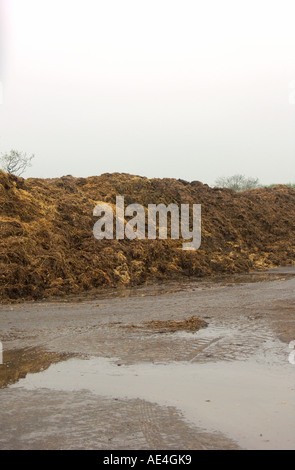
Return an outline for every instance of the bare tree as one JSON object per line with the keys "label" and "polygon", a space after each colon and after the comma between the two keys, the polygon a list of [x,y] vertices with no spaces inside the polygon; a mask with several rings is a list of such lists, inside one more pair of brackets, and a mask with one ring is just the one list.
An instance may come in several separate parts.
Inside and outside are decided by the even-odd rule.
{"label": "bare tree", "polygon": [[1,169],[6,172],[10,174],[15,174],[13,175],[21,176],[25,172],[27,168],[32,166],[31,162],[35,155],[28,156],[23,152],[19,152],[15,150],[11,150],[10,153],[2,154],[0,157],[0,161]]}
{"label": "bare tree", "polygon": [[236,191],[243,191],[248,189],[252,189],[260,187],[259,179],[257,178],[248,178],[243,175],[241,175],[237,174],[229,177],[221,177],[217,179],[215,183],[217,187],[228,188],[232,189]]}

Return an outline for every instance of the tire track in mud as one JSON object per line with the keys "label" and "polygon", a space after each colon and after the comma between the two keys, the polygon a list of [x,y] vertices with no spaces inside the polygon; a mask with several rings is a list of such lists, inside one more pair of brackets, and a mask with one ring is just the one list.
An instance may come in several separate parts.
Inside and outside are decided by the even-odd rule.
{"label": "tire track in mud", "polygon": [[[266,358],[277,352],[274,346],[275,336],[271,329],[271,325],[267,325],[265,320],[243,317],[227,323],[216,321],[210,322],[208,327],[195,333],[180,332],[163,334],[147,332],[136,333],[134,331],[122,334],[122,329],[118,327],[106,329],[100,325],[96,328],[75,328],[38,342],[37,346],[47,350],[66,349],[84,357],[91,355],[105,357],[113,357],[127,363],[142,361],[163,362],[170,360],[196,362],[245,360],[259,351]],[[28,350],[35,348],[35,346],[26,346]]]}
{"label": "tire track in mud", "polygon": [[[145,448],[152,450],[163,449],[203,450],[228,448],[229,449],[237,449],[238,447],[235,443],[220,433],[212,433],[204,432],[197,428],[186,420],[178,410],[172,406],[161,407],[157,404],[142,400],[138,400],[134,409],[134,413],[138,417],[140,428],[146,442]],[[165,423],[163,426],[163,418]]]}
{"label": "tire track in mud", "polygon": [[154,407],[151,403],[141,400],[136,406],[136,411],[139,415],[139,419],[140,429],[145,438],[148,449],[163,449],[167,448],[167,443],[163,437],[160,429],[158,423],[158,416],[155,412]]}
{"label": "tire track in mud", "polygon": [[183,360],[191,362],[202,362],[210,360],[218,360],[227,361],[244,360],[248,359],[251,355],[261,352],[266,359],[270,355],[273,361],[275,354],[280,354],[280,348],[276,339],[273,333],[264,323],[251,321],[246,324],[221,326],[210,325],[207,329],[198,332],[195,339],[183,336],[183,340],[187,339],[185,347],[186,351],[184,355]]}

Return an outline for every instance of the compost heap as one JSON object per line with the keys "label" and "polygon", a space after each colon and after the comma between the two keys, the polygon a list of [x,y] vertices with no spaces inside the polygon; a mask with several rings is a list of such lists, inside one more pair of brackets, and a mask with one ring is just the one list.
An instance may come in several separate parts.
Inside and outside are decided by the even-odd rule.
{"label": "compost heap", "polygon": [[[44,298],[86,292],[121,285],[138,285],[148,280],[165,279],[176,279],[182,276],[197,276],[202,277],[214,274],[243,272],[281,265],[292,264],[295,260],[295,190],[283,185],[238,193],[228,189],[212,188],[197,181],[189,182],[173,179],[152,179],[124,174],[107,174],[85,178],[76,178],[69,176],[53,179],[23,179],[0,171],[0,291],[1,301]],[[138,203],[145,207],[149,204],[202,204],[202,244],[198,251],[184,251],[180,240],[96,240],[93,235],[93,226],[97,219],[92,215],[96,204],[103,201],[115,205],[117,195],[125,196],[125,204]]]}

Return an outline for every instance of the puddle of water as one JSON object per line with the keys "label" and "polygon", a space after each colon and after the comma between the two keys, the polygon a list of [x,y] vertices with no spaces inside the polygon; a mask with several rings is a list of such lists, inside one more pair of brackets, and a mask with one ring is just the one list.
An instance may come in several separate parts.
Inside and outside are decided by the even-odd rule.
{"label": "puddle of water", "polygon": [[221,432],[238,443],[241,447],[249,449],[295,449],[295,368],[289,364],[279,366],[268,366],[259,364],[253,360],[199,364],[187,362],[177,362],[165,364],[138,363],[131,366],[120,365],[109,359],[93,357],[87,360],[73,359],[50,366],[48,370],[35,374],[28,374],[26,378],[11,386],[11,388],[24,388],[28,390],[45,389],[68,391],[87,390],[95,394],[108,397],[129,399],[138,398],[163,405],[176,407],[182,412],[185,419],[202,429],[212,432]]}
{"label": "puddle of water", "polygon": [[48,368],[52,364],[62,361],[74,355],[63,353],[58,353],[45,351],[38,347],[33,348],[25,348],[21,349],[4,351],[3,356],[3,364],[0,365],[0,388],[3,388],[18,381],[20,378],[25,378],[28,373],[37,373]]}

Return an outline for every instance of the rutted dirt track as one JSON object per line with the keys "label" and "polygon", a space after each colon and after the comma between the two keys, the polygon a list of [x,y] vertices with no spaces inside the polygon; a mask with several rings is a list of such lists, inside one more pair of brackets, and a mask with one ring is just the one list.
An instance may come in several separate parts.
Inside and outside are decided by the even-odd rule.
{"label": "rutted dirt track", "polygon": [[[0,310],[2,340],[4,347],[4,365],[0,367],[1,390],[0,447],[30,449],[46,448],[159,449],[295,448],[295,367],[288,362],[288,343],[295,339],[295,268],[286,268],[272,273],[225,277],[216,281],[168,283],[122,291],[120,296],[102,295],[93,299],[82,298],[78,301],[3,305]],[[195,316],[209,325],[194,333],[181,331],[163,333],[146,327],[146,321],[183,321]],[[141,328],[125,328],[133,324]]]}
{"label": "rutted dirt track", "polygon": [[[197,181],[189,182],[172,179],[151,179],[123,174],[108,174],[86,178],[75,178],[70,176],[54,179],[23,179],[0,172],[0,301],[39,299],[93,291],[105,287],[141,285],[148,280],[177,279],[190,276],[200,277],[225,273],[239,273],[251,270],[295,263],[295,190],[286,186],[280,186],[237,193],[228,189],[211,188]],[[147,208],[148,204],[202,204],[202,247],[196,252],[182,251],[182,240],[96,240],[93,235],[93,227],[96,220],[92,212],[97,203],[106,202],[114,206],[117,194],[125,197],[125,204],[138,203]]]}

